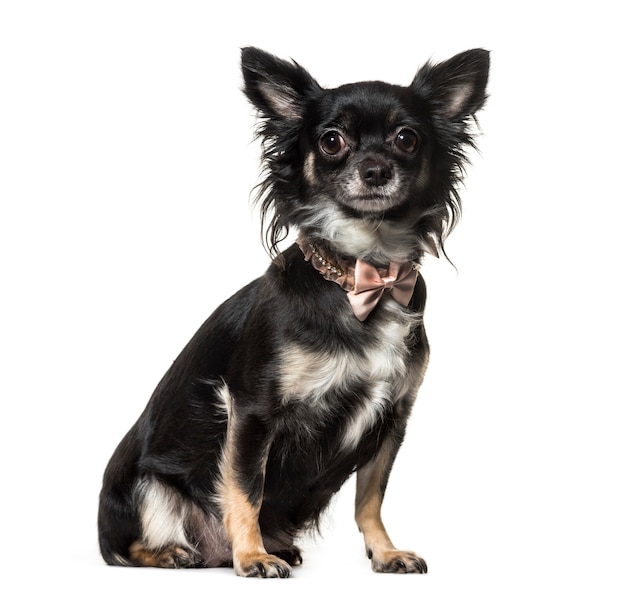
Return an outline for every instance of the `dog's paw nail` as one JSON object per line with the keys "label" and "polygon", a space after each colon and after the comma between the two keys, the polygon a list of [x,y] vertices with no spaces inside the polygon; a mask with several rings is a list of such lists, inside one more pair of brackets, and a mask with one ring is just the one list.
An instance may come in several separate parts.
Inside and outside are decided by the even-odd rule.
{"label": "dog's paw nail", "polygon": [[372,569],[377,572],[394,573],[427,573],[427,566],[425,561],[420,557],[410,552],[395,551],[382,553],[379,557],[375,557],[372,561]]}
{"label": "dog's paw nail", "polygon": [[239,575],[252,578],[288,578],[291,573],[291,569],[288,563],[273,555],[260,555],[242,560],[236,562],[236,573]]}

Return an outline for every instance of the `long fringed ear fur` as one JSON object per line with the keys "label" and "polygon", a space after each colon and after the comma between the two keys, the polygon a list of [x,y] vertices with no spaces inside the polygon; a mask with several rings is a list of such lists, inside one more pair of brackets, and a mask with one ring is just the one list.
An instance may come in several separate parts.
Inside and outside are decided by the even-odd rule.
{"label": "long fringed ear fur", "polygon": [[261,117],[256,134],[262,139],[264,161],[266,166],[266,176],[263,182],[259,185],[257,199],[261,206],[261,216],[266,246],[271,256],[278,256],[278,244],[287,236],[289,225],[286,215],[290,202],[297,203],[297,192],[292,184],[297,180],[297,165],[293,162],[297,156],[298,143],[308,99],[317,95],[322,89],[306,70],[294,62],[288,62],[256,48],[248,47],[242,49],[241,62],[244,81],[244,92]]}
{"label": "long fringed ear fur", "polygon": [[294,62],[287,62],[261,50],[251,47],[242,48],[241,62],[245,85],[244,90],[251,103],[260,111],[262,117],[296,122],[302,119],[306,98],[311,94],[321,89],[319,85],[310,75],[307,71]]}
{"label": "long fringed ear fur", "polygon": [[482,49],[473,49],[458,54],[447,60],[437,64],[427,63],[417,73],[410,87],[416,96],[426,101],[430,107],[432,123],[443,151],[437,161],[437,167],[444,175],[443,181],[452,182],[452,187],[446,187],[447,201],[447,215],[432,218],[433,224],[423,224],[423,228],[432,231],[436,245],[447,258],[444,247],[445,239],[455,226],[461,216],[461,204],[457,189],[462,177],[467,160],[466,147],[475,147],[470,120],[483,106],[487,98],[486,89],[488,81],[490,58],[489,51]]}
{"label": "long fringed ear fur", "polygon": [[451,122],[461,122],[478,111],[483,105],[486,99],[486,88],[488,79],[490,60],[489,52],[483,49],[474,49],[460,53],[445,61],[437,64],[428,63],[421,68],[416,75],[411,85],[412,89],[421,96],[426,98],[440,115]]}

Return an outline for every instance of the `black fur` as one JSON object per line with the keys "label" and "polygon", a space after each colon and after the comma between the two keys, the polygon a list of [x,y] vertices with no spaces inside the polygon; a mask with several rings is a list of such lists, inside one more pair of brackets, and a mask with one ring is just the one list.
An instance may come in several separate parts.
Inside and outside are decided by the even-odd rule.
{"label": "black fur", "polygon": [[[158,385],[141,417],[118,446],[105,472],[98,521],[101,552],[107,563],[125,565],[204,566],[233,565],[239,575],[284,576],[302,559],[294,541],[299,533],[316,525],[331,497],[354,471],[361,476],[356,511],[373,498],[382,497],[428,357],[428,345],[421,317],[427,297],[421,275],[407,309],[387,296],[363,323],[355,318],[342,288],[319,275],[295,244],[280,254],[277,247],[292,228],[342,262],[359,258],[384,268],[391,260],[420,262],[425,252],[437,253],[461,212],[457,189],[465,160],[464,148],[473,144],[468,122],[484,103],[489,61],[486,50],[470,50],[442,63],[423,66],[407,88],[373,81],[324,90],[302,67],[248,47],[241,52],[246,95],[259,112],[265,174],[259,193],[268,246],[275,258],[267,272],[221,305],[196,333]],[[246,563],[253,552],[239,553],[240,544],[229,525],[232,491],[244,493],[244,506],[256,511],[266,553]],[[367,542],[378,538],[360,523],[374,569],[381,571],[426,571],[425,563],[416,555]],[[185,537],[170,535],[147,520],[156,513],[168,524],[180,519]],[[381,342],[379,333],[391,330],[395,322],[407,332]],[[369,360],[376,373],[366,373],[358,367]],[[406,382],[386,382],[386,375]],[[386,351],[398,355],[384,361]],[[320,370],[320,382],[311,379]]]}

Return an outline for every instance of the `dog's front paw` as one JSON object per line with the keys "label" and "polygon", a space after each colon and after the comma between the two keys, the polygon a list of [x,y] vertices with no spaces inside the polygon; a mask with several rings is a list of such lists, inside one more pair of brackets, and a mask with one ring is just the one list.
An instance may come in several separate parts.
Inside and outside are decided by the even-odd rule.
{"label": "dog's front paw", "polygon": [[368,556],[372,561],[372,568],[375,572],[394,573],[427,573],[427,565],[424,559],[412,552],[408,551],[401,551],[394,549],[375,554],[370,550],[368,550]]}
{"label": "dog's front paw", "polygon": [[247,577],[272,578],[288,578],[291,574],[291,567],[287,562],[274,555],[266,554],[250,554],[239,557],[234,560],[234,568],[237,575]]}

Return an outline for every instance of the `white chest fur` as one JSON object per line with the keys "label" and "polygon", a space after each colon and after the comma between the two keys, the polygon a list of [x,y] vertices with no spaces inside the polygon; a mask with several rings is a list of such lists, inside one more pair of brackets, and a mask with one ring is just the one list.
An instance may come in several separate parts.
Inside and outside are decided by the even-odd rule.
{"label": "white chest fur", "polygon": [[358,351],[343,349],[330,350],[332,345],[324,346],[319,350],[311,350],[297,343],[288,344],[283,352],[281,382],[282,403],[306,403],[309,408],[322,416],[332,415],[334,408],[331,400],[337,397],[332,392],[342,393],[357,387],[365,392],[362,402],[357,406],[345,429],[342,443],[345,448],[354,448],[364,434],[376,421],[388,406],[407,393],[410,387],[407,375],[409,352],[407,343],[413,327],[423,316],[407,311],[390,298],[384,298],[379,307],[379,311],[384,317],[375,328],[371,328],[363,345]]}

